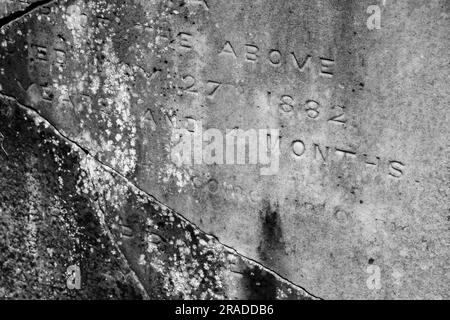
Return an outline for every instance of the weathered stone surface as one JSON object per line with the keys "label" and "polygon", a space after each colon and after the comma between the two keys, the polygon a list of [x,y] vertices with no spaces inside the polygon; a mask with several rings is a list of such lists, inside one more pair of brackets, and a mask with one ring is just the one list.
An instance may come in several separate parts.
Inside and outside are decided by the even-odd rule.
{"label": "weathered stone surface", "polygon": [[[1,115],[0,120],[2,139],[0,178],[1,183],[0,228],[0,298],[18,299],[67,298],[141,298],[145,296],[145,292],[138,289],[131,276],[132,272],[125,260],[118,256],[118,251],[110,241],[102,228],[91,196],[78,191],[80,182],[83,182],[76,150],[45,127],[45,122],[39,121],[22,110],[16,108],[14,104],[3,100],[0,109]],[[66,269],[71,265],[79,265],[82,271],[82,290],[69,290],[66,285]]]}
{"label": "weathered stone surface", "polygon": [[[1,267],[0,290],[1,298],[60,298],[169,299],[256,299],[310,299],[314,297],[270,271],[247,259],[221,244],[213,237],[207,234],[133,185],[118,173],[100,163],[71,141],[65,138],[49,123],[34,111],[24,106],[17,107],[15,102],[2,96],[0,125],[2,129],[1,206],[1,217],[0,259]],[[81,290],[70,290],[66,285],[66,269],[73,264],[81,269]]]}
{"label": "weathered stone surface", "polygon": [[32,1],[22,0],[24,1],[4,0],[0,0],[0,18],[9,17],[13,17],[14,15],[15,14],[25,10],[30,7],[33,3],[37,2],[36,0]]}
{"label": "weathered stone surface", "polygon": [[[319,296],[326,298],[448,298],[449,274],[449,121],[448,4],[445,0],[382,2],[382,26],[380,30],[369,30],[366,24],[369,1],[162,1],[84,1],[78,0],[46,5],[1,28],[0,81],[2,93],[37,111],[91,155],[161,202],[175,210],[223,243]],[[203,129],[280,129],[280,169],[275,175],[261,175],[261,165],[204,165],[176,166],[171,160],[172,134],[177,127],[195,128],[201,122]],[[109,228],[113,227],[113,218],[128,211],[139,236],[147,236],[145,212],[154,212],[149,207],[132,208],[141,199],[139,194],[126,196],[117,210],[99,204]],[[153,268],[146,257],[140,266],[140,242],[128,242],[123,245],[131,266],[145,287],[151,278],[145,268]],[[216,292],[206,284],[199,289],[205,296],[198,295],[190,289],[171,288],[168,294],[212,298],[226,294],[222,289]],[[119,197],[121,187],[115,176],[99,183],[94,172],[89,174],[98,190],[116,189]],[[370,265],[381,269],[381,288],[370,289],[366,283]],[[183,242],[185,228],[164,230]],[[214,254],[214,261],[228,269],[219,251]]]}

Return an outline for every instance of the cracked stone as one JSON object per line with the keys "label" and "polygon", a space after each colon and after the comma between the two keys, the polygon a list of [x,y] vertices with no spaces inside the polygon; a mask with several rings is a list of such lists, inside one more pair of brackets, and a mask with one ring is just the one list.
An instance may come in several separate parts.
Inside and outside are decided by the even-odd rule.
{"label": "cracked stone", "polygon": [[[59,1],[4,1],[0,3],[0,74],[2,182],[2,273],[0,291],[3,297],[82,297],[198,299],[240,298],[263,299],[368,298],[448,298],[449,149],[448,102],[448,5],[446,0],[383,2],[381,25],[370,27],[369,1],[224,1],[140,0],[114,1],[63,0]],[[226,135],[227,130],[257,134],[259,146],[244,153],[244,164],[235,164],[234,150],[215,148],[215,164],[206,163],[204,132]],[[64,274],[71,264],[81,269],[81,290],[67,289]],[[261,163],[261,140],[270,147],[279,142],[280,153],[267,152],[268,162]],[[188,137],[199,137],[188,152],[174,153]],[[14,269],[19,252],[27,252],[18,271]],[[250,163],[253,150],[259,150],[256,163]],[[38,264],[35,273],[24,274]]]}

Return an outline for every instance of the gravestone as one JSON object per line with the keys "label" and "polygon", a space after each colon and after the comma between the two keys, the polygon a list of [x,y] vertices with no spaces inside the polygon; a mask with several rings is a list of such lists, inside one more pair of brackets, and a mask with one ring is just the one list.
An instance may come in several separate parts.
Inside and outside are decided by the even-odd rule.
{"label": "gravestone", "polygon": [[448,2],[441,0],[426,1],[380,1],[178,0],[76,1],[41,2],[0,27],[0,94],[38,112],[82,150],[219,241],[285,279],[322,298],[365,298],[372,299],[415,298],[448,298],[449,272],[449,121]]}

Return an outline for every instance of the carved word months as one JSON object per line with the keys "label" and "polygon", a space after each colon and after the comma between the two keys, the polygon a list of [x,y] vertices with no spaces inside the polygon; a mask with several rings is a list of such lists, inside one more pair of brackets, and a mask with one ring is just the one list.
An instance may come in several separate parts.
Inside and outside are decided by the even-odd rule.
{"label": "carved word months", "polygon": [[[371,156],[351,150],[336,147],[322,146],[313,142],[309,149],[312,153],[314,161],[318,161],[322,164],[328,164],[332,161],[337,161],[341,162],[348,161],[358,161],[363,163],[367,166],[374,167],[374,168],[382,165],[382,160],[376,156],[375,157]],[[392,177],[399,178],[404,175],[405,168],[405,164],[399,161],[393,160],[388,160],[387,163],[387,174]],[[304,156],[307,151],[307,148],[305,144],[302,140],[294,140],[291,145],[291,152],[294,159],[299,159]]]}
{"label": "carved word months", "polygon": [[[345,113],[345,106],[341,105],[334,105],[326,108],[318,102],[314,100],[307,100],[303,103],[301,103],[296,100],[290,95],[282,95],[277,98],[277,102],[279,109],[282,114],[286,114],[291,115],[297,114],[297,116],[300,120],[303,116],[310,119],[318,120],[325,117],[326,121],[332,123],[340,125],[345,124],[347,121]],[[268,92],[268,101],[270,106],[272,104],[272,100],[270,92]]]}
{"label": "carved word months", "polygon": [[223,45],[219,52],[219,56],[234,59],[240,58],[249,63],[265,62],[274,68],[282,66],[284,64],[290,64],[297,70],[302,73],[307,71],[309,69],[316,68],[318,71],[320,76],[327,78],[333,77],[335,63],[334,59],[322,57],[313,57],[308,54],[300,56],[293,51],[286,53],[284,53],[277,49],[261,50],[256,44],[246,44],[242,47],[240,47],[235,44],[233,45],[230,41],[226,41]]}

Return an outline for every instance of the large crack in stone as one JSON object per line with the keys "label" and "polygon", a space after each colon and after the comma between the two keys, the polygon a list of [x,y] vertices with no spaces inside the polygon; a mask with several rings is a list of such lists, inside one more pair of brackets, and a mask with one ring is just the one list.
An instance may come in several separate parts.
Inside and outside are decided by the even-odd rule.
{"label": "large crack in stone", "polygon": [[[255,275],[256,271],[248,271],[254,268],[259,269],[266,276],[271,275],[279,285],[274,284],[274,289],[279,291],[278,295],[270,296],[270,298],[293,298],[292,291],[290,292],[289,287],[298,293],[298,297],[318,299],[303,288],[282,277],[275,272],[255,261],[238,253],[235,249],[220,242],[214,235],[208,234],[201,230],[194,224],[188,220],[181,214],[172,210],[152,196],[138,187],[123,175],[93,156],[91,154],[87,148],[69,138],[60,130],[54,126],[51,122],[44,118],[33,108],[22,104],[14,97],[2,94],[0,94],[0,98],[7,100],[15,104],[25,111],[27,115],[33,118],[36,123],[42,124],[56,135],[72,146],[72,148],[77,149],[87,158],[93,161],[104,170],[116,176],[137,193],[143,195],[154,206],[161,207],[177,216],[185,225],[180,232],[186,229],[187,226],[191,226],[202,234],[211,241],[215,242],[224,247],[227,252],[240,258],[245,265],[252,266],[242,272],[238,271],[234,272],[245,276],[247,272]],[[133,269],[133,264],[129,259],[122,251],[110,230],[110,226],[103,222],[104,230],[113,244],[117,249],[122,257],[128,262],[133,272],[132,274],[141,291],[144,291],[144,298],[148,298],[152,295],[148,294],[149,287],[145,285],[135,272],[140,272]],[[104,216],[108,215],[99,203],[98,208]],[[252,293],[255,298],[266,297],[259,294]],[[283,286],[288,287],[288,293],[283,292]],[[93,190],[97,190],[98,186],[93,185]],[[216,290],[213,284],[212,290]],[[96,179],[91,177],[92,181]]]}
{"label": "large crack in stone", "polygon": [[[130,194],[141,193],[159,207],[172,208],[175,218],[214,240],[247,264],[255,263],[275,280],[265,281],[267,294],[261,296],[253,274],[235,267],[233,272],[250,290],[235,296],[274,298],[280,280],[302,284],[324,298],[416,298],[448,296],[446,278],[448,249],[448,128],[446,119],[448,64],[443,53],[448,51],[448,6],[445,1],[383,3],[383,29],[368,29],[366,24],[369,1],[277,1],[229,1],[139,0],[115,1],[61,0],[54,2],[38,1],[27,7],[9,6],[0,26],[0,92],[49,121],[65,141],[82,150],[81,158],[96,158],[93,166],[102,170],[85,170],[93,183],[85,188],[98,217],[107,217],[104,226],[151,298],[156,294],[146,286],[156,276],[144,268],[158,245],[176,253],[176,263],[163,256],[165,271],[178,285],[160,279],[160,288],[176,287],[186,294],[196,296],[182,280],[182,264],[189,256],[167,244],[166,237],[142,230],[146,214],[163,214],[154,208],[146,210],[125,195],[118,208],[101,207],[112,200],[103,195],[96,198],[94,188],[107,192],[97,179],[107,173],[113,191],[126,186]],[[183,127],[193,133],[198,128],[218,130],[280,128],[280,171],[274,176],[261,176],[261,165],[175,164],[171,157],[173,134]],[[11,147],[0,129],[0,155],[8,157]],[[182,242],[183,228],[176,232],[161,220],[166,232]],[[368,283],[374,270],[380,270],[381,286]],[[35,232],[35,215],[30,214],[29,240]],[[30,205],[48,201],[35,192]],[[30,174],[24,184],[32,190],[35,180]],[[215,251],[215,264],[228,266]],[[133,238],[130,226],[141,231]],[[123,229],[123,245],[116,229]],[[159,243],[141,241],[144,236]],[[143,245],[150,251],[137,253]],[[91,161],[83,161],[84,170]]]}
{"label": "large crack in stone", "polygon": [[55,0],[39,0],[41,1],[36,1],[32,3],[24,9],[15,11],[6,15],[6,16],[0,18],[0,29],[9,25],[38,10],[44,6],[49,5],[57,1]]}

